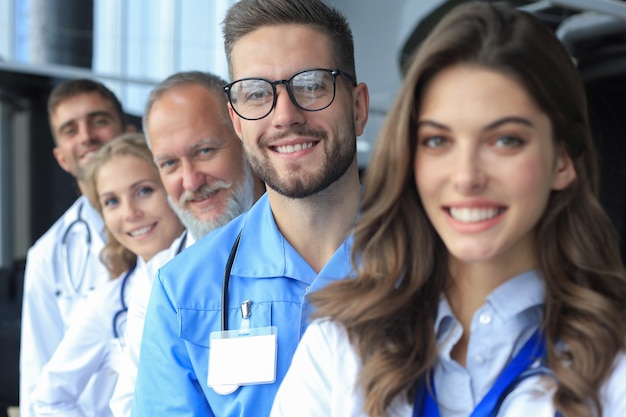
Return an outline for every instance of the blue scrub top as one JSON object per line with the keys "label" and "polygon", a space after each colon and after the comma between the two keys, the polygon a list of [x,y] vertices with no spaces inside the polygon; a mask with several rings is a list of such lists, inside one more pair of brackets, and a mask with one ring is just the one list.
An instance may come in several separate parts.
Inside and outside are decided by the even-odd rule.
{"label": "blue scrub top", "polygon": [[[140,364],[132,412],[133,417],[161,415],[176,416],[268,416],[275,394],[287,370],[296,347],[308,323],[310,307],[305,300],[306,293],[319,289],[331,281],[351,276],[350,253],[352,237],[347,238],[318,275],[281,234],[276,226],[266,193],[250,210],[225,226],[216,230],[197,242],[159,270],[152,291],[144,329],[140,358]],[[275,383],[243,386],[230,395],[220,395],[207,385],[210,333],[220,330],[222,283],[227,260],[234,242],[241,230],[241,239],[231,272],[228,315],[229,329],[239,329],[242,319],[239,305],[246,300],[252,300],[250,323],[251,328],[277,326],[277,354],[276,379]]]}

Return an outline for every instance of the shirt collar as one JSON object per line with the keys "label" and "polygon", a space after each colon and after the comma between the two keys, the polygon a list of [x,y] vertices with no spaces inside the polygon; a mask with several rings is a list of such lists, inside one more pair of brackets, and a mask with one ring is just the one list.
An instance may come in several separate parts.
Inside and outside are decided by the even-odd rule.
{"label": "shirt collar", "polygon": [[79,216],[88,224],[95,230],[99,233],[100,239],[104,241],[104,233],[105,227],[104,222],[100,214],[90,203],[88,198],[83,194],[74,205],[76,213],[75,214],[75,219]]}
{"label": "shirt collar", "polygon": [[187,231],[183,231],[183,233],[172,242],[169,247],[157,253],[146,263],[139,256],[137,260],[145,264],[144,268],[147,272],[151,280],[156,274],[157,270],[170,261],[173,257],[177,255],[181,249],[181,245],[183,245],[182,249],[186,248],[188,240],[191,236]]}
{"label": "shirt collar", "polygon": [[[534,307],[544,304],[545,290],[544,281],[538,270],[531,270],[520,274],[506,281],[496,288],[492,293],[487,296],[487,303],[492,306],[496,314],[500,315],[504,321],[521,314],[525,311]],[[443,293],[440,298],[437,315],[435,322],[435,333],[438,335],[444,334],[456,319],[447,299]]]}
{"label": "shirt collar", "polygon": [[[344,278],[351,271],[349,257],[351,238],[345,240],[319,274],[311,267],[281,234],[274,219],[268,197],[266,193],[256,202],[246,215],[242,229],[240,242],[232,269],[232,274],[244,277],[262,278],[267,277],[287,277],[302,281],[310,285],[318,276],[327,275],[333,279]],[[245,257],[240,255],[245,253]]]}

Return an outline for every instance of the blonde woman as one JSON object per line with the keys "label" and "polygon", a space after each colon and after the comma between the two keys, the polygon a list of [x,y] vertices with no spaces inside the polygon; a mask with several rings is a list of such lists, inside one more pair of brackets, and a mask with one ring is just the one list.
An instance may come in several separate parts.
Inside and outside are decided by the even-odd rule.
{"label": "blonde woman", "polygon": [[[170,247],[177,238],[182,239],[183,227],[167,202],[167,196],[158,172],[144,138],[138,134],[126,134],[115,139],[101,148],[88,168],[87,177],[87,194],[91,203],[102,215],[106,228],[107,242],[100,255],[109,272],[112,279],[108,284],[92,293],[82,309],[77,312],[76,320],[69,329],[52,358],[45,367],[33,396],[35,411],[38,416],[54,416],[73,417],[86,416],[78,400],[95,373],[107,373],[110,377],[110,385],[102,390],[100,399],[105,405],[110,400],[115,384],[122,351],[126,307],[138,275],[149,269],[149,264],[157,254]],[[111,416],[108,406],[103,414],[94,417]]]}

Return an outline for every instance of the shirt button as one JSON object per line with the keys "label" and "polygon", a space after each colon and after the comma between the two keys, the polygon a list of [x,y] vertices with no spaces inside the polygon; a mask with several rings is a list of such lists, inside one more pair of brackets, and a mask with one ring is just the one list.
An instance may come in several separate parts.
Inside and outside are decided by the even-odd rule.
{"label": "shirt button", "polygon": [[310,290],[310,286],[308,286],[305,288],[305,292],[308,293]]}
{"label": "shirt button", "polygon": [[476,355],[474,359],[476,363],[481,365],[483,364],[485,360],[483,356],[481,355]]}
{"label": "shirt button", "polygon": [[490,324],[492,320],[492,318],[490,314],[484,313],[480,315],[479,320],[481,324],[486,325]]}

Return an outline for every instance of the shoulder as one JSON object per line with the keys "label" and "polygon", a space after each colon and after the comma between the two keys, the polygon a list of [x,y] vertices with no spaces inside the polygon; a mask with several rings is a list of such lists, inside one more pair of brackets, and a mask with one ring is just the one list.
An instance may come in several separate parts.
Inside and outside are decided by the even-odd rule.
{"label": "shoulder", "polygon": [[615,359],[613,371],[604,385],[602,389],[601,397],[603,400],[603,416],[621,416],[626,415],[626,384],[623,382],[626,381],[626,351],[622,351]]}
{"label": "shoulder", "polygon": [[219,262],[221,258],[225,258],[224,254],[229,252],[231,247],[245,222],[245,216],[240,216],[225,225],[213,231],[185,249],[162,267],[161,270],[166,274],[170,271],[176,271],[180,272],[182,267],[185,270],[200,266],[204,267],[209,263]]}
{"label": "shoulder", "polygon": [[351,346],[344,327],[327,319],[319,319],[310,324],[297,348],[288,371],[278,391],[271,415],[295,415],[296,410],[304,410],[304,415],[356,415],[355,410],[361,409],[363,397],[359,388],[355,385],[361,368],[358,356]]}
{"label": "shoulder", "polygon": [[325,356],[333,362],[342,364],[342,369],[351,368],[354,372],[358,366],[358,356],[353,348],[346,330],[344,326],[329,319],[317,319],[308,326],[302,339],[302,342],[308,351],[315,356],[321,355]]}
{"label": "shoulder", "polygon": [[235,241],[245,221],[245,216],[240,216],[227,224],[217,229],[200,239],[177,255],[159,269],[156,275],[161,282],[166,291],[176,298],[176,293],[186,293],[189,287],[194,287],[192,293],[199,293],[216,285],[221,285],[221,279],[229,255]]}
{"label": "shoulder", "polygon": [[73,221],[77,219],[78,213],[78,208],[82,201],[82,197],[74,202],[55,222],[33,245],[29,250],[29,256],[33,256],[33,254],[41,254],[42,251],[49,252],[51,247],[62,242],[64,233],[66,232],[68,227]]}

